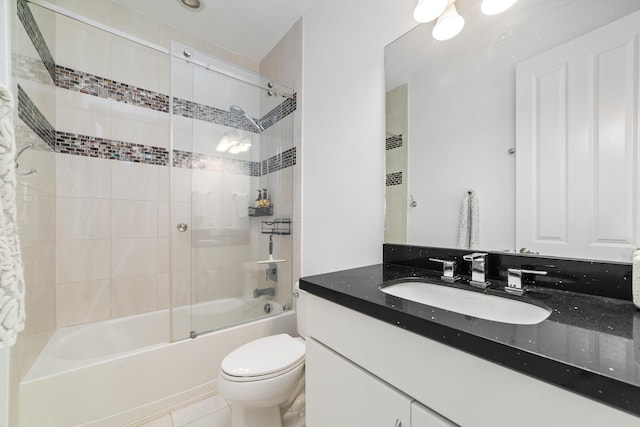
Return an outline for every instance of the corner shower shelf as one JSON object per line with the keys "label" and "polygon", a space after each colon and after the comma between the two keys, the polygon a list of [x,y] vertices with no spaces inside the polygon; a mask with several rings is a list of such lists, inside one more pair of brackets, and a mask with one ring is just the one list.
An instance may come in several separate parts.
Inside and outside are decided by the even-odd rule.
{"label": "corner shower shelf", "polygon": [[273,214],[273,205],[269,206],[263,207],[248,207],[248,216],[254,217],[265,216],[272,216]]}
{"label": "corner shower shelf", "polygon": [[283,218],[281,219],[275,219],[272,221],[262,221],[262,227],[261,232],[262,234],[281,235],[291,235],[291,219],[287,218]]}

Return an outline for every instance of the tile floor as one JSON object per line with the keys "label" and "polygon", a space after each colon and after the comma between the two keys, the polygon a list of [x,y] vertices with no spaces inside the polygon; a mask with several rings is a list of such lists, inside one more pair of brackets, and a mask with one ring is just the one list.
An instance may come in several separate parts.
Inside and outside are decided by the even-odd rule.
{"label": "tile floor", "polygon": [[[225,399],[218,395],[214,395],[186,407],[178,409],[170,413],[152,421],[141,425],[138,427],[230,427],[231,423],[231,410]],[[283,423],[283,427],[305,427],[304,417],[288,414],[284,416]],[[296,402],[301,402],[301,406],[297,406],[304,408],[304,394]]]}
{"label": "tile floor", "polygon": [[141,427],[229,427],[231,423],[231,413],[230,408],[225,400],[218,394],[195,403],[190,406],[178,409],[169,414],[140,426]]}

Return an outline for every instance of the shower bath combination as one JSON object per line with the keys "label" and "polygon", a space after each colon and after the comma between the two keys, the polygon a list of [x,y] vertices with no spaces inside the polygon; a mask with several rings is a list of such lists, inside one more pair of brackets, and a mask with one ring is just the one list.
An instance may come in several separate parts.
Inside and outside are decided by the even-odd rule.
{"label": "shower bath combination", "polygon": [[245,118],[256,128],[258,132],[261,132],[265,130],[265,129],[260,123],[255,120],[244,111],[240,106],[236,105],[231,105],[230,107],[230,111],[234,114]]}

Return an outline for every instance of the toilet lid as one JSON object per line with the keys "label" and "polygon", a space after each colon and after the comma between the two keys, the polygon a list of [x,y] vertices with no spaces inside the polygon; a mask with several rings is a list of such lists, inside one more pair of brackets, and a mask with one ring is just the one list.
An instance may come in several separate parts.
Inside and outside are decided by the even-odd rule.
{"label": "toilet lid", "polygon": [[245,344],[233,351],[223,359],[221,366],[221,370],[228,375],[239,377],[253,377],[262,376],[285,370],[292,366],[297,364],[304,358],[305,350],[305,345],[287,334],[279,334],[258,339]]}

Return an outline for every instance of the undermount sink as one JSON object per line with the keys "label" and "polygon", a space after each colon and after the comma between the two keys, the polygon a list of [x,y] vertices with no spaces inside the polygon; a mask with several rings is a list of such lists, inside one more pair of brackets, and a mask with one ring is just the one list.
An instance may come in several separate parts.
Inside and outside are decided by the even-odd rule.
{"label": "undermount sink", "polygon": [[383,293],[430,306],[439,308],[482,319],[513,324],[527,325],[540,323],[551,314],[551,310],[521,301],[448,286],[419,281],[407,281],[379,287]]}

